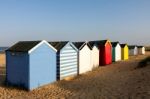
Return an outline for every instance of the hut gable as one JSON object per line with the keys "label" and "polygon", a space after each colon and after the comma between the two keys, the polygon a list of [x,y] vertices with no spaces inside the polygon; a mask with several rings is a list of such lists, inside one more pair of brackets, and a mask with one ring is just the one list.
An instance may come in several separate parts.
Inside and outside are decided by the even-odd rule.
{"label": "hut gable", "polygon": [[82,49],[86,44],[88,46],[91,51],[92,49],[92,48],[88,42],[73,42],[73,43],[78,50],[82,50]]}
{"label": "hut gable", "polygon": [[96,41],[90,41],[88,42],[93,50],[94,47],[97,47],[99,50],[98,43],[97,45]]}
{"label": "hut gable", "polygon": [[69,41],[57,41],[55,42],[49,42],[49,44],[51,44],[56,50],[60,51]]}
{"label": "hut gable", "polygon": [[127,45],[128,44],[120,44],[121,48],[125,48]]}
{"label": "hut gable", "polygon": [[104,46],[108,45],[107,44],[111,45],[111,42],[108,40],[99,40],[101,41],[96,41],[99,45]]}
{"label": "hut gable", "polygon": [[73,43],[78,50],[79,48],[79,50],[83,48],[85,44],[85,42],[73,42]]}

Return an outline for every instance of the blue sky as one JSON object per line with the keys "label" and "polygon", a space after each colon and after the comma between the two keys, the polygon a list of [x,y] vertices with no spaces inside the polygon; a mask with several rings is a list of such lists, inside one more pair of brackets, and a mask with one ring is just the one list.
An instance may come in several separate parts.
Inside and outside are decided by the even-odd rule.
{"label": "blue sky", "polygon": [[112,41],[119,41],[122,43],[137,44],[141,44],[150,45],[150,0],[0,0],[0,46],[10,46],[15,43],[21,40],[41,40],[43,39],[51,41],[55,40],[66,40],[75,41],[92,40],[109,39]]}

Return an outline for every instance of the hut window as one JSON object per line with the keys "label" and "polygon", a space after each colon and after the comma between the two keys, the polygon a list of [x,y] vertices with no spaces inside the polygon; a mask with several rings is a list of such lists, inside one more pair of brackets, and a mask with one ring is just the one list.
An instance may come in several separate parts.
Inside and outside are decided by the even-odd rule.
{"label": "hut window", "polygon": [[15,56],[15,53],[11,53],[12,56]]}
{"label": "hut window", "polygon": [[22,53],[18,53],[20,52],[15,53],[17,52],[12,52],[11,55],[14,56],[22,56],[24,54]]}

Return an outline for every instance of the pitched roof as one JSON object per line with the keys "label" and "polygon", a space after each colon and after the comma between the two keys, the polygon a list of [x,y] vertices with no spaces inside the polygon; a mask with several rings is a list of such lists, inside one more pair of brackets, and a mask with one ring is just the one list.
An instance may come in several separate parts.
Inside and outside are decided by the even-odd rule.
{"label": "pitched roof", "polygon": [[89,43],[88,41],[87,43],[86,43],[88,47],[92,50],[92,48],[90,44]]}
{"label": "pitched roof", "polygon": [[116,45],[120,43],[118,41],[116,42],[111,42],[112,46],[114,47],[118,46]]}
{"label": "pitched roof", "polygon": [[57,41],[55,42],[47,42],[50,44],[56,49],[59,51],[60,50],[70,41]]}
{"label": "pitched roof", "polygon": [[91,49],[92,49],[89,43],[83,42],[73,42],[73,43],[77,49],[81,50],[87,43],[87,46]]}
{"label": "pitched roof", "polygon": [[101,45],[105,45],[107,41],[108,40],[101,40],[97,42]]}
{"label": "pitched roof", "polygon": [[90,41],[88,42],[93,49],[94,45],[98,46],[99,45],[95,42],[97,41]]}
{"label": "pitched roof", "polygon": [[145,47],[143,46],[136,46],[139,48]]}
{"label": "pitched roof", "polygon": [[133,49],[137,46],[135,45],[129,45],[128,47],[129,49]]}
{"label": "pitched roof", "polygon": [[99,45],[105,45],[108,40],[96,40],[95,43]]}
{"label": "pitched roof", "polygon": [[90,41],[87,43],[89,43],[92,48],[93,48],[93,47],[95,43],[94,41]]}
{"label": "pitched roof", "polygon": [[121,48],[123,48],[128,44],[120,44]]}
{"label": "pitched roof", "polygon": [[72,42],[75,46],[77,49],[82,49],[83,46],[84,48],[85,42]]}
{"label": "pitched roof", "polygon": [[6,51],[19,52],[28,52],[30,50],[39,43],[42,41],[21,41],[17,43],[11,47],[6,50]]}

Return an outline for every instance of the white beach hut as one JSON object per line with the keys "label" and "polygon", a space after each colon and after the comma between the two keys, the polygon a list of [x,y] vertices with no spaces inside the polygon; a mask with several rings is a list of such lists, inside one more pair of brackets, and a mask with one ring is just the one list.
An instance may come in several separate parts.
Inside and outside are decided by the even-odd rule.
{"label": "white beach hut", "polygon": [[91,71],[93,66],[91,64],[91,60],[92,62],[91,57],[91,48],[89,44],[90,43],[84,42],[73,42],[73,43],[76,47],[78,50],[78,66],[79,64],[78,69],[78,73],[81,74],[86,72]]}
{"label": "white beach hut", "polygon": [[98,44],[94,41],[89,41],[89,43],[92,49],[91,52],[91,58],[92,56],[91,61],[92,59],[91,63],[93,67],[93,69],[99,66],[99,51],[100,51],[98,47]]}
{"label": "white beach hut", "polygon": [[140,54],[144,55],[145,53],[145,47],[143,46],[137,46],[138,48],[138,54]]}
{"label": "white beach hut", "polygon": [[129,55],[138,55],[138,49],[136,45],[131,45],[127,46],[129,47]]}
{"label": "white beach hut", "polygon": [[121,60],[121,47],[119,43],[120,42],[111,42],[112,46],[112,60],[113,62]]}

